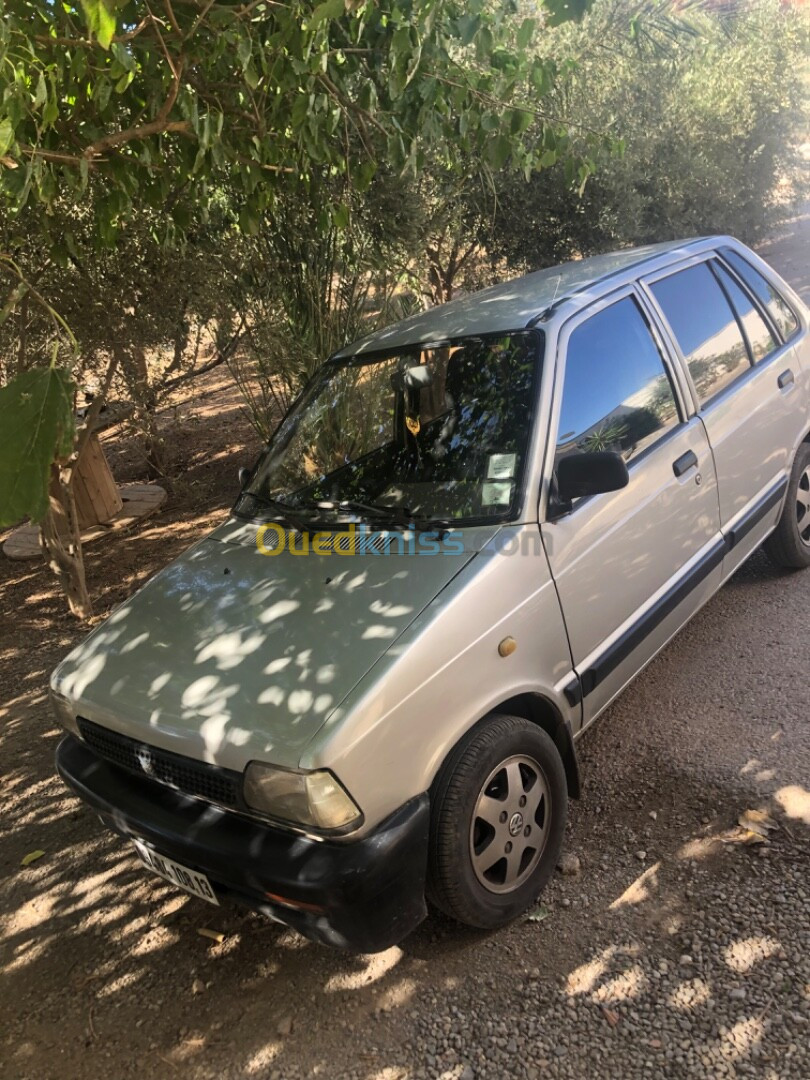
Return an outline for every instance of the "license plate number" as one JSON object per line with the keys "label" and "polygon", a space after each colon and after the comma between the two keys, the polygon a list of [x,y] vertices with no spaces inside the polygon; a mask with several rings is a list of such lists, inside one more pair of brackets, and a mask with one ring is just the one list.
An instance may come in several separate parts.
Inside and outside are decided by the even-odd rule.
{"label": "license plate number", "polygon": [[219,902],[209,881],[206,876],[154,851],[136,840],[134,844],[138,855],[144,865],[149,869],[171,883],[180,887],[192,895],[218,906]]}

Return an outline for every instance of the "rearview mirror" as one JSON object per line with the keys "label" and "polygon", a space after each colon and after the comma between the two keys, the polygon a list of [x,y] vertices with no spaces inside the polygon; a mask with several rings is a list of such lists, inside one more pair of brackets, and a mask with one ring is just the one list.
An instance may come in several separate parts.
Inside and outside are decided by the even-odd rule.
{"label": "rearview mirror", "polygon": [[419,390],[430,387],[433,382],[433,373],[427,365],[421,364],[401,369],[393,374],[391,378],[392,384],[395,389]]}
{"label": "rearview mirror", "polygon": [[249,479],[251,474],[251,470],[246,467],[241,467],[238,473],[238,477],[240,489],[244,488]]}
{"label": "rearview mirror", "polygon": [[557,496],[559,502],[569,508],[574,499],[621,489],[629,484],[629,476],[627,466],[620,454],[609,451],[595,451],[591,452],[575,452],[562,457],[557,464]]}

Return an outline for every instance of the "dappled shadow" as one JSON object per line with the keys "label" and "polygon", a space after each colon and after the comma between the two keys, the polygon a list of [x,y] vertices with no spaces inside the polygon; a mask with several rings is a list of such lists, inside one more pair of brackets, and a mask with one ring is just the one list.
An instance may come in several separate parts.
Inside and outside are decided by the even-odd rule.
{"label": "dappled shadow", "polygon": [[[711,670],[731,668],[742,641],[756,653],[773,632],[762,616],[774,607],[791,623],[807,589],[755,559],[660,657],[581,743],[587,794],[572,810],[567,844],[582,857],[583,871],[574,878],[555,878],[542,899],[545,917],[487,935],[464,930],[436,913],[399,947],[369,958],[328,950],[255,915],[192,901],[143,870],[126,842],[108,834],[53,776],[51,761],[57,733],[47,716],[43,682],[21,686],[0,712],[0,753],[3,761],[2,1006],[8,1023],[7,1076],[97,1076],[109,1062],[151,1075],[220,1076],[316,1075],[318,1069],[368,1078],[410,1076],[419,1061],[428,1077],[457,1077],[467,1061],[479,1076],[511,1076],[510,1034],[529,1040],[528,1062],[551,1075],[627,1074],[643,1054],[661,1076],[714,1075],[723,1068],[761,1067],[798,1039],[792,1015],[806,1016],[807,955],[789,929],[787,897],[806,884],[808,774],[802,771],[802,701],[776,723],[731,717],[716,736],[728,744],[730,729],[739,736],[722,757],[702,747],[725,684],[702,676],[704,641],[711,639]],[[747,805],[767,807],[782,824],[765,853],[719,840]],[[762,706],[749,672],[733,672],[749,712]],[[64,648],[59,634],[37,654],[37,667],[48,670]],[[792,645],[784,640],[761,662],[774,670]],[[25,870],[18,865],[26,853],[42,849],[45,854]],[[732,990],[742,991],[729,1023],[727,1003]]]}
{"label": "dappled shadow", "polygon": [[[802,983],[807,957],[770,908],[753,900],[791,886],[810,835],[800,819],[781,816],[777,794],[767,805],[783,824],[765,853],[719,840],[747,802],[744,791],[696,782],[672,766],[661,766],[655,792],[641,785],[628,808],[619,791],[600,787],[574,812],[568,842],[583,854],[583,871],[575,878],[555,878],[542,900],[547,916],[539,923],[522,922],[497,934],[476,934],[435,915],[401,945],[371,957],[349,955],[314,944],[258,916],[194,901],[143,871],[127,843],[105,832],[52,776],[47,762],[58,734],[17,699],[4,711],[3,757],[22,729],[42,732],[7,777],[2,828],[9,865],[0,887],[3,906],[3,1006],[14,1037],[5,1054],[10,1076],[96,1076],[111,1050],[138,1061],[147,1074],[212,1075],[264,1076],[331,1067],[332,1075],[407,1076],[410,1061],[424,1057],[430,1029],[453,1003],[462,1014],[483,1005],[488,1022],[463,1028],[457,1049],[437,1049],[428,1076],[453,1076],[454,1063],[471,1060],[479,1075],[501,1076],[499,1024],[507,1020],[512,1030],[592,1029],[591,1038],[578,1044],[575,1076],[614,1060],[616,1071],[640,1052],[633,1010],[652,1000],[660,1017],[657,1039],[643,1049],[661,1075],[709,1073],[718,1062],[768,1060],[785,1036],[772,1017],[807,1010]],[[711,1010],[735,988],[744,989],[734,1026],[722,1028]],[[682,1048],[678,1019],[702,1017],[692,1053]],[[777,1007],[771,999],[775,971],[787,976]],[[46,853],[28,868],[18,869],[22,855],[41,848]],[[649,849],[643,866],[632,848],[643,842]],[[727,917],[732,893],[736,917]]]}
{"label": "dappled shadow", "polygon": [[[808,806],[810,802],[806,613],[810,596],[809,576],[780,573],[757,555],[643,674],[581,742],[586,796],[572,808],[566,844],[583,862],[578,876],[554,878],[535,916],[493,935],[464,930],[436,913],[401,945],[371,958],[328,950],[258,916],[191,900],[143,870],[127,842],[107,833],[54,776],[52,762],[58,734],[46,710],[47,674],[84,632],[66,617],[49,576],[39,565],[0,563],[0,760],[2,767],[0,907],[4,1077],[66,1078],[120,1075],[222,1077],[354,1076],[374,1080],[415,1076],[456,1080],[466,1063],[481,1077],[634,1075],[649,1061],[649,1075],[677,1078],[724,1075],[807,1076],[808,989]],[[146,527],[87,554],[91,588],[107,611],[224,516],[235,462],[222,459],[208,469],[198,461],[188,475],[205,495],[172,504]],[[721,840],[747,806],[767,808],[781,825],[767,846],[751,848]],[[23,869],[22,857],[41,849],[45,854]]]}

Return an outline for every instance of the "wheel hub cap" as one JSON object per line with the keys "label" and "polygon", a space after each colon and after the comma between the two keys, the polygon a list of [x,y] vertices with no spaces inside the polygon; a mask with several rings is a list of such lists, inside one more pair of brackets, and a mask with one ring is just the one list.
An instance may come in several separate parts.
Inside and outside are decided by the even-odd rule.
{"label": "wheel hub cap", "polygon": [[508,893],[523,885],[537,866],[545,846],[550,823],[551,805],[548,784],[540,765],[531,757],[519,755],[506,759],[491,772],[480,791],[474,807],[469,840],[471,861],[477,879],[489,892]]}

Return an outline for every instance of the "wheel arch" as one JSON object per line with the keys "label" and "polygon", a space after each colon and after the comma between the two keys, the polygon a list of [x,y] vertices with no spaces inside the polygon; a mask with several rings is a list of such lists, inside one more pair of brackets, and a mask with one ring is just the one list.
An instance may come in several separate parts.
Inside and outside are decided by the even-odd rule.
{"label": "wheel arch", "polygon": [[543,729],[552,739],[560,755],[564,767],[569,798],[579,798],[581,794],[581,780],[578,759],[571,729],[553,703],[539,692],[524,692],[505,699],[493,707],[475,724],[466,730],[445,756],[443,763],[434,776],[431,790],[435,787],[460,748],[477,728],[486,723],[490,717],[501,714],[521,717]]}
{"label": "wheel arch", "polygon": [[502,701],[493,711],[522,717],[542,728],[553,740],[560,754],[565,770],[569,797],[578,799],[581,794],[581,779],[578,758],[571,728],[565,721],[554,704],[540,693],[523,693]]}

